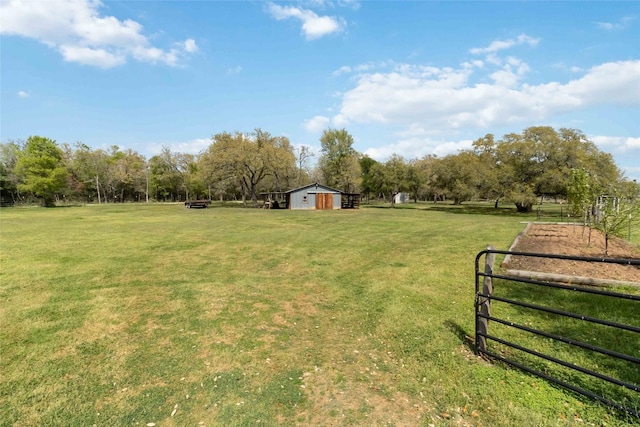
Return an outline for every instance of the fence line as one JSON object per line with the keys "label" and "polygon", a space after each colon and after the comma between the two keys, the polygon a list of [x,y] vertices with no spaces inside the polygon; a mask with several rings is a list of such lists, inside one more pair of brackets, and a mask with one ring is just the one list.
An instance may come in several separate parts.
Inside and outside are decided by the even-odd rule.
{"label": "fence line", "polygon": [[[506,282],[513,282],[536,288],[541,287],[567,291],[610,299],[627,301],[634,305],[632,312],[640,313],[640,295],[555,282],[551,280],[538,280],[507,274],[494,274],[495,255],[501,255],[559,259],[580,262],[640,266],[640,260],[628,259],[600,258],[507,251],[500,251],[489,247],[477,255],[475,262],[475,320],[476,328],[475,339],[476,353],[504,362],[585,396],[640,418],[640,399],[631,407],[608,396],[601,395],[578,384],[569,382],[555,375],[543,372],[504,353],[495,352],[490,343],[496,343],[565,368],[622,388],[640,394],[640,386],[625,378],[618,378],[576,364],[528,347],[521,342],[516,343],[489,331],[490,321],[508,328],[513,328],[534,336],[539,336],[579,348],[585,351],[597,353],[630,367],[630,371],[640,372],[640,348],[630,354],[595,345],[576,339],[518,323],[516,319],[504,319],[491,314],[491,303],[495,302],[509,306],[529,310],[534,313],[544,313],[562,317],[640,335],[640,325],[629,324],[621,321],[613,321],[582,313],[567,311],[561,308],[541,305],[512,298],[496,295],[494,279]],[[484,257],[484,267],[481,272],[480,259]]]}

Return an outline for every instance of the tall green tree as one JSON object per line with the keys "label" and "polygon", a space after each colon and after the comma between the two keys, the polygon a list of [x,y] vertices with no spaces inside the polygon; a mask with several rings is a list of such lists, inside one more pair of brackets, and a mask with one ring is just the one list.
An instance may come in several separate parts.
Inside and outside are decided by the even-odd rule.
{"label": "tall green tree", "polygon": [[161,150],[160,154],[153,156],[149,161],[151,191],[157,200],[172,200],[170,201],[182,200],[182,194],[186,199],[185,176],[185,162],[181,161],[180,153],[175,153],[167,146],[163,146]]}
{"label": "tall green tree", "polygon": [[505,194],[505,190],[500,183],[498,176],[497,158],[496,151],[496,144],[493,134],[486,134],[485,136],[478,139],[473,142],[473,150],[479,160],[476,165],[478,176],[478,187],[479,197],[487,199],[495,200],[494,208],[497,208],[499,201]]}
{"label": "tall green tree", "polygon": [[87,202],[98,201],[98,203],[106,202],[106,198],[105,185],[108,181],[109,170],[110,166],[110,157],[104,150],[100,149],[94,150],[82,143],[77,143],[75,149],[72,154],[69,168],[71,177],[70,182],[76,195]]}
{"label": "tall green tree", "polygon": [[413,199],[415,203],[417,203],[425,178],[421,172],[421,170],[418,165],[419,165],[418,160],[413,159],[406,162],[405,181],[405,188]]}
{"label": "tall green tree", "polygon": [[118,156],[113,159],[112,167],[114,172],[116,197],[119,201],[123,202],[127,200],[139,201],[146,191],[146,180],[147,176],[146,165],[146,159],[134,150],[129,149],[120,152]]}
{"label": "tall green tree", "polygon": [[395,200],[394,195],[400,192],[405,192],[409,190],[408,175],[408,167],[404,158],[394,153],[384,164],[380,164],[373,168],[374,181],[383,193],[389,194],[390,198],[391,206],[395,208]]}
{"label": "tall green tree", "polygon": [[201,172],[207,185],[217,185],[232,189],[236,184],[241,190],[243,203],[246,204],[247,199],[251,199],[253,206],[257,206],[258,195],[261,190],[281,191],[287,189],[295,179],[296,173],[296,159],[291,145],[288,139],[284,137],[275,137],[259,128],[252,133],[247,135],[239,132],[233,134],[226,132],[214,135],[210,146],[200,157]]}
{"label": "tall green tree", "polygon": [[208,193],[207,188],[199,170],[198,156],[188,153],[178,153],[178,162],[182,177],[182,186],[185,191],[185,199],[199,199]]}
{"label": "tall green tree", "polygon": [[323,176],[324,184],[345,192],[357,192],[360,187],[361,174],[360,165],[358,158],[358,154],[353,147],[354,139],[345,129],[330,129],[323,130],[323,133],[320,139],[321,145],[321,155],[318,162],[318,166]]}
{"label": "tall green tree", "polygon": [[418,178],[414,181],[410,181],[412,186],[412,191],[415,191],[415,197],[422,199],[432,198],[436,200],[440,192],[436,187],[435,182],[435,166],[439,160],[436,155],[427,155],[417,160],[411,162],[412,166]]}
{"label": "tall green tree", "polygon": [[19,179],[15,172],[15,167],[21,151],[21,144],[14,141],[8,141],[8,142],[0,144],[0,198],[15,203],[20,199],[20,194],[18,188]]}
{"label": "tall green tree", "polygon": [[17,160],[15,167],[15,173],[20,178],[20,182],[17,187],[22,191],[30,192],[41,199],[43,206],[50,207],[55,205],[55,199],[56,193],[64,189],[66,183],[67,171],[62,162],[63,158],[63,153],[54,140],[39,136],[30,136],[27,140],[24,147]]}
{"label": "tall green tree", "polygon": [[602,152],[579,131],[571,129],[561,129],[557,131],[548,125],[526,128],[521,134],[507,134],[498,143],[496,149],[496,157],[498,180],[505,191],[505,196],[514,202],[519,212],[530,212],[537,199],[546,196],[566,197],[571,177],[571,170],[584,167],[602,188],[615,184],[620,177],[620,173],[611,156]]}
{"label": "tall green tree", "polygon": [[378,194],[379,190],[374,184],[371,172],[374,165],[379,164],[376,160],[366,155],[360,156],[359,162],[361,173],[361,191],[364,196],[368,200],[373,192]]}
{"label": "tall green tree", "polygon": [[269,191],[277,191],[282,192],[291,189],[295,184],[298,173],[297,160],[293,147],[287,137],[281,136],[272,136],[271,134],[260,129],[256,129],[253,134],[262,156],[269,170],[264,184],[264,188]]}
{"label": "tall green tree", "polygon": [[542,167],[538,160],[538,155],[535,144],[526,141],[521,134],[512,133],[503,136],[497,147],[498,178],[501,186],[504,190],[505,197],[515,204],[518,212],[530,212],[537,199],[536,191],[538,178],[542,173]]}
{"label": "tall green tree", "polygon": [[448,198],[453,199],[454,204],[460,204],[478,195],[478,190],[480,183],[480,177],[478,173],[478,165],[479,161],[477,155],[471,151],[463,151],[457,154],[446,156],[438,161],[435,165],[435,174],[434,183],[436,187],[443,190]]}

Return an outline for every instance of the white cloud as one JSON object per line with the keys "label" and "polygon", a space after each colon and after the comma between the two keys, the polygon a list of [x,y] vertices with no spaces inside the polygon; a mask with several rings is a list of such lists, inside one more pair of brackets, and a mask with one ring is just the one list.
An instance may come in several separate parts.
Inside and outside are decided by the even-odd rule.
{"label": "white cloud", "polygon": [[349,122],[348,118],[341,114],[338,114],[331,119],[332,122],[335,127],[340,128],[346,127],[349,123]]}
{"label": "white cloud", "polygon": [[197,51],[197,46],[193,38],[175,44],[172,49],[162,49],[151,45],[149,39],[142,33],[143,27],[139,23],[129,19],[122,21],[112,16],[105,16],[101,14],[102,3],[97,0],[59,1],[31,1],[12,0],[0,3],[0,34],[20,36],[37,40],[52,48],[57,49],[66,61],[104,68],[109,68],[124,64],[129,56],[140,61],[176,66],[186,55]]}
{"label": "white cloud", "polygon": [[350,74],[352,73],[359,74],[376,69],[386,68],[387,67],[396,64],[392,61],[383,61],[379,62],[371,62],[360,64],[353,66],[342,66],[338,69],[333,72],[331,76],[337,77],[343,74]]}
{"label": "white cloud", "polygon": [[354,10],[358,10],[360,7],[360,2],[356,0],[338,0],[337,3],[339,6],[352,8],[350,9]]}
{"label": "white cloud", "polygon": [[268,13],[277,20],[282,20],[292,18],[297,19],[302,22],[302,30],[305,36],[308,40],[315,39],[334,33],[342,32],[346,25],[343,19],[338,17],[320,16],[308,9],[304,9],[292,6],[283,6],[273,3],[268,3],[267,8]]}
{"label": "white cloud", "polygon": [[[462,150],[466,150],[472,148],[472,140],[465,139],[458,141],[435,140],[428,137],[424,131],[420,132],[413,132],[414,134],[407,138],[400,138],[397,142],[379,147],[369,148],[363,153],[378,161],[385,161],[390,158],[392,154],[397,154],[409,159],[413,159],[421,158],[427,155],[434,154],[440,157],[457,153]],[[399,135],[405,134],[405,131],[398,134]]]}
{"label": "white cloud", "polygon": [[560,70],[564,72],[575,73],[580,73],[585,71],[584,68],[577,66],[570,66],[562,62],[558,62],[553,64],[552,63],[552,67],[556,69]]}
{"label": "white cloud", "polygon": [[302,125],[307,131],[315,133],[324,130],[328,126],[330,122],[330,118],[323,116],[318,115],[310,119],[305,120]]}
{"label": "white cloud", "polygon": [[118,53],[111,53],[103,49],[97,49],[74,45],[59,45],[59,50],[65,60],[69,62],[76,62],[85,65],[89,65],[104,68],[108,68],[124,64],[126,61],[125,55]]}
{"label": "white cloud", "polygon": [[199,138],[184,142],[164,143],[152,143],[147,146],[147,150],[151,156],[156,155],[161,153],[163,147],[168,147],[173,152],[193,154],[198,154],[209,147],[213,141],[209,138]]}
{"label": "white cloud", "polygon": [[508,57],[505,64],[502,69],[493,73],[489,76],[498,86],[509,87],[515,86],[519,81],[530,69],[527,64],[513,57]]}
{"label": "white cloud", "polygon": [[522,34],[514,39],[500,40],[496,40],[490,43],[489,46],[482,48],[473,48],[469,50],[470,53],[475,54],[493,54],[501,50],[507,49],[515,46],[525,44],[534,47],[538,44],[540,39],[534,38],[529,36],[525,34]]}
{"label": "white cloud", "polygon": [[468,62],[464,62],[461,64],[463,68],[483,68],[484,66],[484,62],[480,60],[475,60]]}
{"label": "white cloud", "polygon": [[[604,104],[615,105],[640,105],[640,60],[631,60],[627,61],[611,62],[595,66],[588,70],[583,77],[560,86],[566,95],[578,97],[583,105],[600,105]],[[537,87],[544,87],[544,84]]]}
{"label": "white cloud", "polygon": [[227,69],[227,74],[237,74],[243,71],[243,67],[239,65],[238,66],[232,67]]}
{"label": "white cloud", "polygon": [[343,66],[336,70],[332,73],[332,76],[338,76],[342,74],[347,74],[352,72],[352,67],[348,66]]}
{"label": "white cloud", "polygon": [[[480,69],[463,66],[459,69],[427,67],[404,64],[396,66],[394,70],[386,73],[378,72],[361,75],[353,88],[343,93],[341,105],[333,120],[342,124],[351,122],[362,123],[376,122],[385,124],[406,126],[418,124],[427,129],[436,129],[441,131],[472,128],[479,129],[543,120],[560,113],[576,111],[590,106],[605,105],[631,106],[640,104],[640,60],[623,61],[601,64],[590,69],[580,77],[565,83],[551,82],[534,85],[519,82],[529,69],[528,65],[514,58],[508,58],[505,65],[499,70]],[[469,79],[479,70],[487,73],[488,82],[470,84]]]}
{"label": "white cloud", "polygon": [[640,150],[640,137],[624,137],[602,136],[592,136],[588,138],[598,146],[604,151],[615,151]]}
{"label": "white cloud", "polygon": [[[525,35],[474,51],[486,55],[482,60],[464,61],[457,67],[435,67],[389,61],[356,65],[345,65],[333,71],[332,76],[350,75],[345,87],[338,95],[338,103],[329,115],[331,126],[363,129],[362,123],[373,125],[375,130],[368,140],[370,145],[364,152],[377,160],[384,161],[395,153],[408,158],[419,158],[428,154],[442,156],[471,148],[472,140],[483,132],[495,133],[518,126],[529,126],[547,122],[557,127],[573,126],[576,118],[562,119],[587,109],[608,106],[640,108],[640,60],[630,60],[598,64],[589,68],[571,67],[561,63],[552,66],[565,71],[561,75],[565,80],[540,80],[543,75],[521,59],[511,56],[497,57],[500,51],[519,44],[533,46],[539,41]],[[621,169],[628,170],[624,163],[634,165],[640,163],[640,138],[633,134],[631,137],[592,137],[593,141],[604,151],[621,157]],[[534,84],[528,80],[531,73],[538,80]],[[384,145],[375,145],[375,140],[382,140]]]}
{"label": "white cloud", "polygon": [[154,63],[160,62],[172,66],[177,65],[179,59],[180,51],[174,48],[167,51],[153,47],[148,48],[137,46],[130,51],[132,55],[136,60]]}
{"label": "white cloud", "polygon": [[184,50],[189,53],[193,53],[198,51],[198,47],[194,39],[188,39],[183,42],[184,44]]}
{"label": "white cloud", "polygon": [[616,30],[622,30],[628,27],[630,23],[634,21],[637,17],[629,16],[628,17],[624,17],[617,21],[613,23],[609,22],[595,22],[595,25],[600,29],[609,31]]}
{"label": "white cloud", "polygon": [[30,93],[21,90],[17,92],[17,95],[22,98],[26,98],[30,97]]}

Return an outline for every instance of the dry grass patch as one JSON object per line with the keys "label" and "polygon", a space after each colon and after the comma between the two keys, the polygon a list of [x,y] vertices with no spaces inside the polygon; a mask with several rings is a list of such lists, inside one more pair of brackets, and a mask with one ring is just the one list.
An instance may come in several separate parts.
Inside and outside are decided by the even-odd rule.
{"label": "dry grass patch", "polygon": [[297,414],[298,425],[314,425],[333,426],[356,425],[392,425],[417,426],[425,424],[425,413],[430,412],[428,407],[408,394],[388,388],[384,385],[392,383],[392,379],[383,374],[375,383],[361,381],[363,371],[339,369],[319,370],[305,373],[303,382],[310,403],[306,409]]}

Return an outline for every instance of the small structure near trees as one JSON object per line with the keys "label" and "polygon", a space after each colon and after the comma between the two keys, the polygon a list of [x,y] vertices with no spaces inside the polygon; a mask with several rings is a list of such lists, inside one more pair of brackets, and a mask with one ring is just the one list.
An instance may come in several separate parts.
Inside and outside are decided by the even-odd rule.
{"label": "small structure near trees", "polygon": [[273,192],[261,193],[263,200],[263,208],[270,209],[314,210],[323,210],[352,209],[359,208],[360,202],[360,194],[356,193],[344,193],[336,189],[317,183],[313,183],[284,192]]}
{"label": "small structure near trees", "polygon": [[404,204],[409,203],[410,199],[410,197],[409,193],[403,192],[398,192],[393,195],[393,203],[396,204]]}
{"label": "small structure near trees", "polygon": [[341,207],[343,209],[358,209],[360,205],[361,195],[360,193],[346,193],[342,192],[341,195],[342,204]]}
{"label": "small structure near trees", "polygon": [[211,200],[206,199],[208,200],[189,200],[184,203],[186,208],[206,208],[211,204]]}

